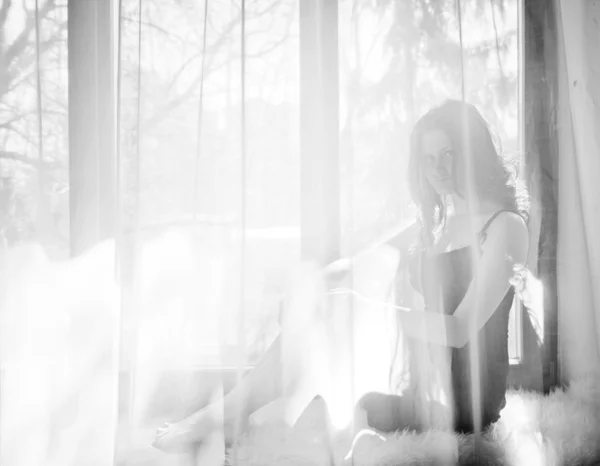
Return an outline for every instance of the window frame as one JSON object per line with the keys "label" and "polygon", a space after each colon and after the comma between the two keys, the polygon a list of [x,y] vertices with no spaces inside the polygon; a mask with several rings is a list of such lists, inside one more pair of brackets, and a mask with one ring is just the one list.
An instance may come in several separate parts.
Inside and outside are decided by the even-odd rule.
{"label": "window frame", "polygon": [[117,2],[112,0],[98,2],[94,1],[88,2],[68,1],[68,66],[69,74],[68,97],[69,153],[69,172],[70,248],[72,256],[77,256],[101,240],[114,236],[117,205],[117,100],[116,58],[117,34],[115,27],[118,22]]}
{"label": "window frame", "polygon": [[[117,158],[118,136],[116,63],[118,38],[117,2],[111,0],[106,2],[69,2],[68,28],[69,68],[69,120],[71,253],[75,256],[102,238],[114,236],[118,189]],[[299,5],[300,12],[301,212],[301,245],[303,258],[315,260],[322,264],[338,257],[340,249],[339,97],[338,33],[338,0],[303,0]],[[536,268],[545,288],[543,344],[539,347],[543,369],[542,390],[546,392],[559,383],[556,272],[557,205],[555,193],[558,180],[556,126],[553,104],[557,99],[557,55],[554,5],[552,1],[521,0],[519,4],[523,71],[521,100],[525,180],[531,188],[533,203],[538,203],[540,227],[539,239],[533,237],[538,249]],[[510,369],[511,385],[540,388],[528,375],[539,361],[534,356],[536,348],[531,335],[522,335],[522,356]],[[520,325],[528,314],[519,307],[516,311]]]}
{"label": "window frame", "polygon": [[520,318],[523,351],[521,360],[509,368],[509,385],[548,393],[559,384],[558,345],[558,309],[556,267],[556,254],[558,223],[556,194],[558,183],[558,148],[554,104],[557,100],[558,78],[555,7],[552,0],[521,0],[519,6],[521,33],[522,90],[522,118],[521,129],[523,136],[522,175],[529,191],[531,201],[530,234],[532,253],[529,259],[529,265],[543,285],[543,335],[537,335],[526,320],[529,314],[521,307]]}

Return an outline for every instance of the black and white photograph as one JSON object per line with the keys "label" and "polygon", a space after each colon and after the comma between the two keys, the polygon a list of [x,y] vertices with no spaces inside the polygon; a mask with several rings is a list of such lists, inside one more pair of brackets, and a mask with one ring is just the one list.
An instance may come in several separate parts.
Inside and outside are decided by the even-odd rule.
{"label": "black and white photograph", "polygon": [[0,0],[0,466],[600,466],[600,0]]}

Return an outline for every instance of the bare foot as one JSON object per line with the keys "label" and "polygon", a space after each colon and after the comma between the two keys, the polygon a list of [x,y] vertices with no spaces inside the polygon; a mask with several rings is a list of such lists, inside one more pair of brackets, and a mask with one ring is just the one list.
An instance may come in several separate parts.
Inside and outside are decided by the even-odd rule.
{"label": "bare foot", "polygon": [[151,446],[166,452],[183,452],[194,448],[196,444],[200,443],[204,437],[203,433],[198,432],[197,426],[189,423],[185,420],[175,423],[167,423],[163,426],[158,428],[155,439]]}
{"label": "bare foot", "polygon": [[[205,442],[215,432],[220,431],[223,439],[226,443],[231,443],[235,434],[236,420],[224,420],[223,405],[220,401],[209,405],[181,421],[174,423],[166,423],[166,425],[157,429],[156,437],[152,445],[156,448],[168,452],[189,452]],[[238,428],[245,429],[247,420],[244,416],[240,414]]]}
{"label": "bare foot", "polygon": [[163,426],[157,429],[156,437],[152,445],[156,448],[168,452],[177,452],[188,451],[194,448],[200,443],[215,429],[222,423],[217,422],[214,415],[214,410],[209,406],[178,422],[172,423],[167,423]]}

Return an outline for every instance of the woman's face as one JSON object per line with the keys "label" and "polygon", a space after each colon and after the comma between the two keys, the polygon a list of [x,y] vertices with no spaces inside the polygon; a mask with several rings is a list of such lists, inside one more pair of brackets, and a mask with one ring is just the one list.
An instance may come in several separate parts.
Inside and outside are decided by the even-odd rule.
{"label": "woman's face", "polygon": [[454,190],[453,175],[453,158],[455,155],[451,142],[445,132],[435,129],[427,132],[423,134],[421,142],[421,153],[423,174],[428,182],[440,196],[452,194]]}

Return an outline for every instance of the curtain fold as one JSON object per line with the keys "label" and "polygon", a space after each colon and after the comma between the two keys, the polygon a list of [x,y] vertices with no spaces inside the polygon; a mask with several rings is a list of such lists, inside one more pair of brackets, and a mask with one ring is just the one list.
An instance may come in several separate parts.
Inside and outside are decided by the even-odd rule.
{"label": "curtain fold", "polygon": [[559,81],[558,126],[559,156],[557,273],[558,285],[559,353],[562,381],[567,382],[587,375],[600,367],[600,241],[598,237],[600,226],[600,71],[597,48],[600,43],[600,1],[578,0],[558,0],[558,12]]}

